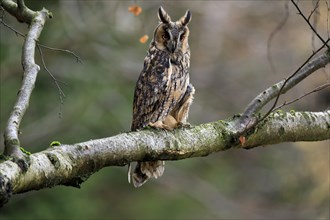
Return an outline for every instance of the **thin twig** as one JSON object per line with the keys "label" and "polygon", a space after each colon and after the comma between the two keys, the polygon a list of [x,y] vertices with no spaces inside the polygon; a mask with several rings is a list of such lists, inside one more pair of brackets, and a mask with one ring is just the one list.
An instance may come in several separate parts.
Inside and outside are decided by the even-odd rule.
{"label": "thin twig", "polygon": [[276,74],[276,69],[274,64],[270,53],[271,43],[275,35],[283,28],[287,21],[289,17],[288,1],[286,1],[284,6],[285,8],[285,14],[283,18],[277,26],[271,33],[267,41],[267,58],[271,68],[272,72]]}
{"label": "thin twig", "polygon": [[[330,0],[327,1],[325,1],[325,2],[327,9],[327,17],[326,21],[327,25],[327,37],[330,38],[330,30],[329,32],[330,26],[329,18],[330,10]],[[325,75],[327,75],[328,82],[330,79],[330,69],[328,66],[328,71],[327,73],[329,73]],[[325,74],[326,72],[324,69]],[[329,1],[329,3],[327,2]]]}
{"label": "thin twig", "polygon": [[[76,58],[77,62],[82,63],[82,61],[80,57],[75,53],[69,50],[57,48],[50,47],[42,44],[38,42],[39,41],[35,39],[41,59],[43,66],[46,71],[51,77],[53,79],[56,86],[59,92],[59,96],[61,104],[63,104],[63,99],[65,96],[65,94],[61,88],[59,84],[60,83],[66,85],[65,82],[58,80],[55,77],[47,67],[45,63],[44,57],[42,52],[41,47],[51,50],[57,51],[66,52],[72,55]],[[20,32],[3,21],[3,19],[0,19],[0,22],[6,27],[13,31],[17,35],[19,35],[25,38],[25,35]]]}
{"label": "thin twig", "polygon": [[309,22],[311,17],[316,11],[316,14],[317,12],[318,14],[317,9],[319,9],[319,4],[320,0],[315,0],[317,1],[313,1],[313,3],[316,2],[315,5],[315,6],[308,17],[307,19]]}
{"label": "thin twig", "polygon": [[[38,40],[35,40],[38,48],[39,54],[40,54],[42,63],[44,68],[54,81],[59,92],[59,95],[61,104],[63,104],[63,99],[65,96],[65,94],[61,88],[59,84],[60,83],[65,84],[65,83],[56,79],[55,77],[47,67],[45,63],[44,57],[42,51],[40,47],[44,47],[44,48],[53,50],[57,51],[61,51],[69,53],[76,57],[77,61],[77,62],[81,62],[81,61],[80,57],[75,54],[74,52],[67,50],[56,48],[49,47],[45,45],[38,43]],[[20,32],[9,25],[2,20],[4,19],[0,19],[0,22],[6,27],[13,31],[17,34],[25,38],[25,35],[24,35]]]}
{"label": "thin twig", "polygon": [[0,5],[1,16],[0,16],[2,20],[5,16],[5,9],[1,6]]}
{"label": "thin twig", "polygon": [[59,92],[59,96],[61,104],[63,104],[63,98],[65,98],[65,94],[61,88],[59,84],[59,82],[62,83],[63,83],[63,82],[56,79],[55,77],[47,67],[45,63],[43,54],[41,48],[41,46],[37,44],[37,46],[39,53],[40,54],[42,63],[44,68],[51,77],[53,80]]}
{"label": "thin twig", "polygon": [[0,21],[4,26],[8,28],[14,32],[15,32],[16,35],[19,35],[25,38],[26,36],[17,30],[12,27],[6,23],[4,21],[2,17],[0,20]]}
{"label": "thin twig", "polygon": [[327,35],[329,39],[329,17],[330,9],[330,5],[327,0],[326,2],[325,0],[325,3],[327,7],[327,17],[326,21],[327,25]]}
{"label": "thin twig", "polygon": [[[313,0],[313,5],[315,4],[314,8],[311,13],[309,17],[313,15],[314,13],[313,20],[313,26],[316,30],[317,28],[317,27],[319,19],[319,14],[320,16],[319,9],[319,1],[321,0]],[[315,42],[316,44],[315,39],[315,33],[312,33],[312,48],[314,51],[316,47]]]}
{"label": "thin twig", "polygon": [[64,52],[68,53],[74,56],[75,57],[77,62],[82,63],[82,61],[80,57],[74,52],[66,49],[56,48],[47,46],[40,43],[36,43],[41,47],[42,47],[46,49],[57,51]]}
{"label": "thin twig", "polygon": [[[75,57],[77,62],[82,63],[82,60],[75,52],[65,49],[50,47],[43,44],[39,43],[39,40],[35,39],[37,45],[44,48],[51,50],[57,51],[64,52],[68,53],[74,56]],[[13,31],[17,35],[19,35],[25,38],[26,36],[17,30],[6,23],[5,23],[3,19],[1,17],[0,21],[3,25]]]}
{"label": "thin twig", "polygon": [[330,83],[325,83],[327,84],[324,84],[307,93],[306,93],[303,95],[299,96],[299,97],[288,102],[284,102],[282,105],[278,106],[272,110],[275,111],[287,105],[289,105],[307,96],[311,94],[322,90],[330,86]]}
{"label": "thin twig", "polygon": [[315,29],[313,26],[305,16],[302,12],[299,7],[295,2],[294,0],[291,0],[292,4],[295,6],[298,11],[298,14],[300,14],[312,30],[315,34],[322,42],[322,43],[326,45],[326,46],[330,51],[330,46],[328,45],[327,44],[327,43],[319,34]]}
{"label": "thin twig", "polygon": [[330,0],[329,0],[329,4],[328,1],[325,1],[325,2],[327,9],[327,17],[326,21],[327,25],[327,36],[329,39],[330,35],[329,31],[330,27],[329,17],[330,9]]}

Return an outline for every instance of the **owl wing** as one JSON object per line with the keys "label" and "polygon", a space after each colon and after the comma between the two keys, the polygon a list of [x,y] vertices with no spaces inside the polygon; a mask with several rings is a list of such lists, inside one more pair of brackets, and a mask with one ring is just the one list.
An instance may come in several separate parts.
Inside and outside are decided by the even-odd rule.
{"label": "owl wing", "polygon": [[135,130],[140,129],[146,126],[151,122],[155,122],[159,120],[163,120],[169,113],[174,107],[178,101],[179,97],[173,98],[171,84],[171,79],[172,71],[171,65],[169,61],[170,60],[163,56],[156,56],[159,58],[149,59],[148,56],[145,60],[144,67],[142,71],[136,84],[133,105],[133,118],[131,128],[131,130]]}

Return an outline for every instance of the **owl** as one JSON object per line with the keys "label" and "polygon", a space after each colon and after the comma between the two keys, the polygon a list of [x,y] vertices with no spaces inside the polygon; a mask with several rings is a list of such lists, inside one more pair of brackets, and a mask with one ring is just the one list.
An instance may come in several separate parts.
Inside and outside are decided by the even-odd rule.
{"label": "owl", "polygon": [[[163,129],[170,130],[187,125],[187,119],[190,106],[192,103],[195,90],[189,81],[190,51],[188,42],[189,34],[189,29],[187,26],[191,19],[191,13],[188,9],[184,16],[177,21],[173,22],[170,17],[161,6],[158,11],[159,24],[155,29],[154,34],[144,61],[143,69],[137,81],[135,89],[133,105],[133,117],[131,126],[131,130],[135,131],[143,128],[149,126],[159,129]],[[164,169],[164,161],[150,161],[144,162],[140,161],[137,164],[132,175],[129,165],[128,179],[130,183],[131,178],[134,186],[139,187],[145,183],[151,177],[157,178],[163,175]]]}

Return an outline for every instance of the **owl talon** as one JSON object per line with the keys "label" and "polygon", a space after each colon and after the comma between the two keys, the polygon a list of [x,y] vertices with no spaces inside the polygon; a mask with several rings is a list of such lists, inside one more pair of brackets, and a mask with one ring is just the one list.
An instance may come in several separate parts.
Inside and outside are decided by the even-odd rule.
{"label": "owl talon", "polygon": [[176,128],[181,129],[181,128],[186,129],[187,129],[191,128],[191,124],[190,123],[186,123],[178,122]]}
{"label": "owl talon", "polygon": [[162,121],[158,121],[154,123],[149,122],[151,123],[148,124],[148,127],[155,128],[153,129],[168,131],[172,131],[173,129],[172,127],[167,125],[168,124],[164,124]]}
{"label": "owl talon", "polygon": [[166,129],[164,127],[164,125],[162,121],[157,121],[153,123],[151,121],[148,125],[148,126],[158,130],[162,129]]}

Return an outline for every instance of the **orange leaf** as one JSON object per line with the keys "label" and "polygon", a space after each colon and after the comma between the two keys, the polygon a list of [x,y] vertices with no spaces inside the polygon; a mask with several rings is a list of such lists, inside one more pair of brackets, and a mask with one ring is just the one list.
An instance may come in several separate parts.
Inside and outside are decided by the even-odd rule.
{"label": "orange leaf", "polygon": [[243,136],[241,136],[240,135],[239,140],[242,146],[245,144],[246,140],[247,139]]}
{"label": "orange leaf", "polygon": [[147,42],[148,38],[149,38],[148,35],[144,35],[139,39],[140,43],[142,43],[143,44]]}
{"label": "orange leaf", "polygon": [[142,12],[142,8],[140,6],[136,5],[128,7],[128,11],[132,13],[136,16],[137,16]]}

